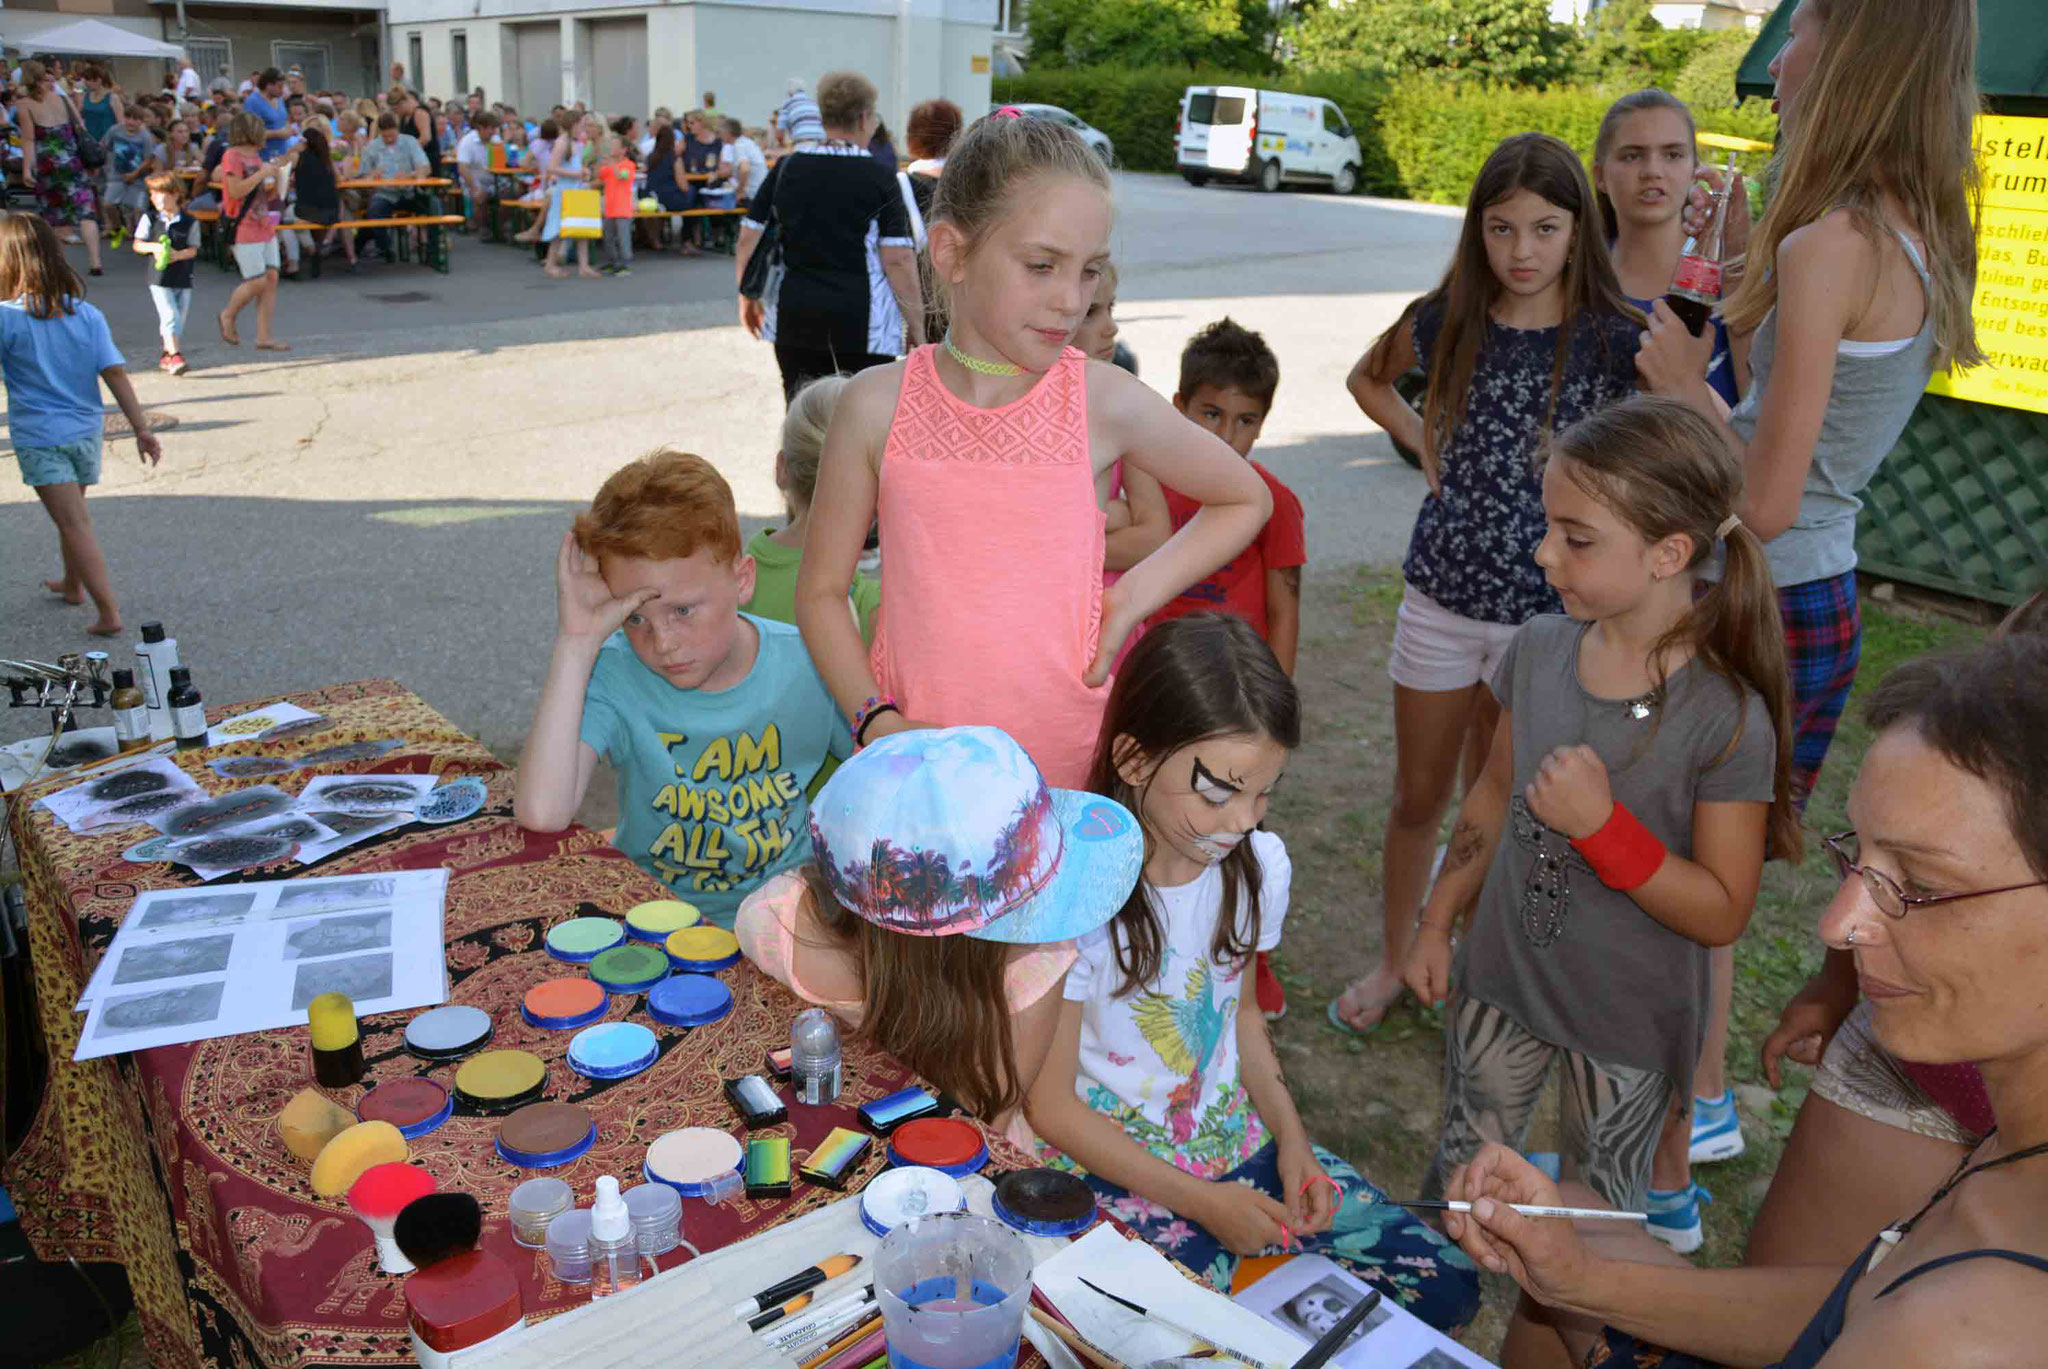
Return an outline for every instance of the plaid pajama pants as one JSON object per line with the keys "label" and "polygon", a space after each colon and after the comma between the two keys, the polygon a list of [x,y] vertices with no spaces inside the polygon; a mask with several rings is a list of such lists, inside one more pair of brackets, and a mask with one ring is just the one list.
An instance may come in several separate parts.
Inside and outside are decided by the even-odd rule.
{"label": "plaid pajama pants", "polygon": [[1802,809],[1815,784],[1852,687],[1860,659],[1861,629],[1854,571],[1834,577],[1777,589],[1786,636],[1788,664],[1792,685],[1793,758],[1791,783],[1793,799]]}

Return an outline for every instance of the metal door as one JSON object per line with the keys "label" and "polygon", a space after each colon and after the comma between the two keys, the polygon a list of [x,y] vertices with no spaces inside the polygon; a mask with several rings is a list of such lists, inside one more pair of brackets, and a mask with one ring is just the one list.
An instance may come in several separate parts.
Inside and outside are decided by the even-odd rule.
{"label": "metal door", "polygon": [[648,72],[645,19],[637,17],[594,20],[588,26],[590,48],[591,106],[609,118],[625,115],[644,118],[648,110]]}
{"label": "metal door", "polygon": [[557,22],[516,25],[514,29],[517,79],[516,107],[537,119],[545,117],[552,106],[562,101],[560,26]]}

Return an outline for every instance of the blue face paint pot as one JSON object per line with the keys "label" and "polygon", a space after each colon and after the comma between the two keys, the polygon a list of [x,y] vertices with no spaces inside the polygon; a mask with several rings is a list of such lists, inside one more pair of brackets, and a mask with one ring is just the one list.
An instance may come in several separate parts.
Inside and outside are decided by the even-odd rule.
{"label": "blue face paint pot", "polygon": [[611,1022],[584,1028],[571,1039],[567,1059],[572,1069],[588,1078],[607,1080],[630,1077],[652,1065],[659,1056],[659,1043],[651,1029],[637,1023]]}
{"label": "blue face paint pot", "polygon": [[680,974],[663,981],[648,992],[646,1002],[649,1015],[665,1025],[684,1028],[700,1027],[720,1020],[733,1010],[733,998],[730,989],[721,981],[711,976],[692,974]]}

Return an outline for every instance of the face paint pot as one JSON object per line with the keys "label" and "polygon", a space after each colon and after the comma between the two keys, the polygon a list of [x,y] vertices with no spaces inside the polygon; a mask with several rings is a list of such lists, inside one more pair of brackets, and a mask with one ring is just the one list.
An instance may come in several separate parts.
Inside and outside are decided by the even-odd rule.
{"label": "face paint pot", "polygon": [[529,989],[522,1000],[521,1017],[529,1025],[547,1030],[566,1030],[584,1027],[603,1018],[609,1009],[609,996],[603,986],[590,979],[565,977],[545,980]]}
{"label": "face paint pot", "polygon": [[456,1101],[478,1112],[488,1114],[508,1113],[540,1098],[547,1083],[546,1064],[537,1056],[521,1050],[496,1050],[473,1056],[457,1069],[454,1081]]}
{"label": "face paint pot", "polygon": [[661,949],[638,942],[615,947],[599,954],[589,964],[590,976],[612,994],[643,994],[670,976],[671,970],[669,959]]}
{"label": "face paint pot", "polygon": [[573,1191],[567,1183],[557,1178],[536,1178],[520,1184],[511,1191],[508,1200],[508,1214],[515,1244],[532,1249],[544,1249],[546,1233],[551,1222],[573,1206]]}
{"label": "face paint pot", "polygon": [[678,900],[661,900],[638,905],[627,912],[625,920],[627,935],[632,939],[660,946],[675,932],[698,925],[702,916],[694,905]]}
{"label": "face paint pot", "polygon": [[743,1162],[743,1149],[739,1142],[727,1133],[711,1128],[691,1127],[665,1133],[650,1145],[642,1168],[645,1179],[669,1185],[685,1198],[709,1198],[715,1187],[736,1181]]}
{"label": "face paint pot", "polygon": [[445,1005],[419,1014],[408,1023],[405,1033],[405,1047],[409,1053],[423,1060],[442,1062],[465,1058],[483,1049],[493,1036],[494,1026],[491,1015],[482,1009],[465,1005]]}
{"label": "face paint pot", "polygon": [[957,1180],[939,1171],[919,1166],[886,1169],[863,1189],[860,1214],[863,1225],[874,1235],[884,1237],[895,1228],[915,1218],[961,1211],[965,1205],[964,1192]]}
{"label": "face paint pot", "polygon": [[714,974],[736,963],[741,955],[737,939],[731,932],[712,926],[694,926],[671,934],[664,943],[668,957],[676,970],[687,973]]}
{"label": "face paint pot", "polygon": [[583,1028],[570,1042],[567,1058],[571,1068],[587,1078],[602,1080],[623,1079],[639,1073],[654,1063],[659,1055],[659,1041],[649,1028],[635,1022],[609,1022]]}
{"label": "face paint pot", "polygon": [[545,942],[547,951],[553,958],[570,963],[588,964],[602,952],[622,944],[626,939],[625,928],[614,919],[601,917],[575,917],[556,924],[547,931]]}
{"label": "face paint pot", "polygon": [[557,1102],[538,1102],[516,1110],[501,1122],[495,1144],[499,1156],[509,1163],[527,1169],[544,1169],[566,1164],[588,1152],[596,1140],[596,1125],[589,1112],[579,1105]]}
{"label": "face paint pot", "polygon": [[891,1133],[887,1153],[892,1166],[927,1166],[957,1179],[976,1173],[985,1166],[989,1157],[987,1147],[981,1133],[972,1123],[956,1118],[926,1118],[906,1123]]}
{"label": "face paint pot", "polygon": [[677,974],[656,985],[647,994],[646,1004],[649,1015],[662,1024],[682,1028],[696,1028],[721,1020],[733,1010],[732,990],[713,976],[694,974]]}
{"label": "face paint pot", "polygon": [[452,1101],[444,1086],[428,1078],[409,1077],[391,1080],[370,1089],[357,1104],[358,1120],[384,1120],[395,1126],[408,1141],[430,1133],[442,1126],[452,1113]]}
{"label": "face paint pot", "polygon": [[1028,1235],[1050,1237],[1076,1237],[1091,1229],[1097,1217],[1097,1204],[1093,1190],[1077,1176],[1049,1168],[1037,1168],[1007,1173],[996,1184],[992,1207],[999,1220]]}

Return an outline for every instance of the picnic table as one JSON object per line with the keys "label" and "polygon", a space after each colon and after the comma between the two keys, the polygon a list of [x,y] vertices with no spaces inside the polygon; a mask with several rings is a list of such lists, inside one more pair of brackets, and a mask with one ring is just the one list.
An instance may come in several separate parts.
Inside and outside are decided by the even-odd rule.
{"label": "picnic table", "polygon": [[[275,1128],[284,1102],[312,1082],[304,1029],[253,1033],[73,1063],[84,1016],[71,1010],[120,922],[142,891],[198,886],[184,867],[126,862],[137,828],[73,834],[32,801],[76,781],[59,777],[7,794],[7,815],[24,874],[37,1018],[50,1049],[48,1091],[5,1178],[37,1256],[125,1265],[153,1369],[203,1365],[410,1364],[401,1279],[380,1273],[369,1230],[337,1199],[318,1198]],[[663,1042],[658,1063],[627,1080],[591,1081],[566,1067],[567,1033],[530,1028],[519,1015],[523,993],[542,979],[583,973],[546,955],[546,928],[572,915],[613,915],[671,894],[592,830],[532,834],[510,819],[513,772],[426,703],[392,680],[368,680],[283,696],[331,720],[324,733],[173,754],[173,761],[215,793],[244,786],[217,778],[205,762],[228,755],[292,756],[343,742],[398,738],[404,744],[378,761],[321,768],[318,773],[397,772],[482,778],[489,798],[477,816],[445,827],[404,826],[311,867],[270,867],[228,880],[447,868],[446,928],[450,1002],[483,1007],[495,1021],[490,1047],[531,1050],[548,1062],[547,1097],[588,1107],[600,1134],[587,1156],[554,1170],[588,1207],[599,1174],[636,1183],[647,1144],[667,1131],[696,1124],[740,1133],[720,1081],[759,1071],[766,1048],[785,1045],[799,1000],[744,961],[720,974],[736,999],[730,1017],[687,1032],[653,1023],[638,996],[614,995],[608,1017],[650,1024]],[[510,1190],[529,1176],[496,1155],[496,1121],[458,1105],[453,1119],[411,1143],[412,1157],[448,1189],[474,1193],[485,1210],[483,1247],[512,1264],[531,1320],[582,1305],[589,1293],[556,1281],[543,1254],[513,1244],[505,1207]],[[774,1133],[789,1136],[799,1158],[836,1126],[859,1127],[854,1108],[916,1081],[900,1064],[857,1040],[846,1042],[844,1096],[832,1107],[795,1107]],[[687,1239],[707,1251],[798,1217],[842,1196],[801,1182],[790,1198],[686,1203]],[[449,1084],[457,1063],[427,1064],[403,1051],[404,1012],[362,1020],[368,1079],[328,1095],[351,1107],[369,1085],[415,1074]],[[997,1169],[1034,1163],[991,1134]],[[241,703],[208,710],[213,723],[260,705]],[[881,1166],[871,1155],[855,1187]]]}

